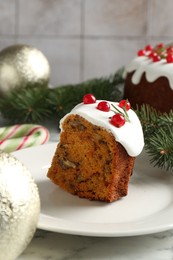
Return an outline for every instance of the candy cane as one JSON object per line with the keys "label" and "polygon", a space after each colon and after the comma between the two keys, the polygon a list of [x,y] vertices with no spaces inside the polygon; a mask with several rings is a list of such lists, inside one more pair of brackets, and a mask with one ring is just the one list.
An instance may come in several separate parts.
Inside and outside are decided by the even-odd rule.
{"label": "candy cane", "polygon": [[0,127],[0,149],[5,151],[6,152],[10,152],[24,148],[42,144],[46,143],[49,139],[49,133],[48,129],[40,125],[28,124],[20,124],[22,125],[17,125],[5,127]]}

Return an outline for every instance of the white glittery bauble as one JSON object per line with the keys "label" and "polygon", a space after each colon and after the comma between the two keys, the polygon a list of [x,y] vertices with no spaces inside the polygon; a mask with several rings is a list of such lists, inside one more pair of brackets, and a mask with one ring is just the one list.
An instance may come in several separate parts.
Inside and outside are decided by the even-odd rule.
{"label": "white glittery bauble", "polygon": [[3,49],[0,53],[0,95],[6,94],[9,90],[22,87],[31,86],[37,85],[48,86],[50,75],[50,68],[49,63],[47,59],[42,52],[35,48],[27,45],[13,45]]}
{"label": "white glittery bauble", "polygon": [[37,224],[40,211],[40,200],[38,190],[36,185],[30,173],[26,167],[18,160],[11,155],[0,151],[0,260],[13,260],[17,258],[24,250],[30,242],[35,232]]}

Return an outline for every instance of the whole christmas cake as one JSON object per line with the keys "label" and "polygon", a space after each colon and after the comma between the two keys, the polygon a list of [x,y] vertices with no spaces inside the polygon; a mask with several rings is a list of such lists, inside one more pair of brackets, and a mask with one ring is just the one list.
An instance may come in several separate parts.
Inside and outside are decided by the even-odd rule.
{"label": "whole christmas cake", "polygon": [[125,79],[125,83],[124,98],[129,100],[133,108],[139,107],[143,104],[148,104],[156,109],[161,112],[169,112],[173,107],[173,47],[160,43],[154,49],[151,45],[147,45],[144,49],[139,50],[136,57],[132,60],[128,66],[126,67],[124,75]]}
{"label": "whole christmas cake", "polygon": [[143,148],[144,144],[142,128],[139,120],[135,112],[131,109],[129,101],[123,100],[118,103],[106,101],[96,100],[92,94],[86,94],[83,99],[83,103],[78,105],[60,121],[61,134],[60,135],[60,141],[58,145],[48,172],[48,176],[52,181],[63,189],[75,195],[92,200],[98,200],[110,202],[114,201],[122,197],[127,195],[129,181],[133,170],[135,157],[140,154]]}

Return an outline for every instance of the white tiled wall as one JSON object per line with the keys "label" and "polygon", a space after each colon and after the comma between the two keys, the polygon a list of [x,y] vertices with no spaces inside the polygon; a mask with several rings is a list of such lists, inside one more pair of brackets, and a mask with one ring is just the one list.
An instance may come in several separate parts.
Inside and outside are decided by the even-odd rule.
{"label": "white tiled wall", "polygon": [[173,42],[173,20],[172,16],[173,4],[173,0],[140,0],[29,0],[0,0],[0,50],[10,45],[18,43],[31,45],[39,49],[46,55],[51,67],[51,84],[55,86],[71,83],[77,83],[90,78],[107,76],[113,73],[118,69],[129,62],[132,57],[137,53],[135,52],[147,43],[154,44],[160,42]]}

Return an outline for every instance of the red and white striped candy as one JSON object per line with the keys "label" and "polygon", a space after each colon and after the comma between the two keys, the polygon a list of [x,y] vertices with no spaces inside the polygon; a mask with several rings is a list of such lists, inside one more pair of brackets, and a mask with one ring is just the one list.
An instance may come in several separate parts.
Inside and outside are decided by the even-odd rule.
{"label": "red and white striped candy", "polygon": [[19,125],[20,124],[6,127],[0,127],[0,149],[5,151],[6,152],[10,152],[24,148],[39,145],[46,143],[49,139],[49,133],[48,129],[40,125],[30,124],[23,124]]}

